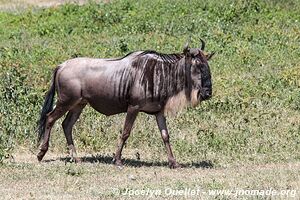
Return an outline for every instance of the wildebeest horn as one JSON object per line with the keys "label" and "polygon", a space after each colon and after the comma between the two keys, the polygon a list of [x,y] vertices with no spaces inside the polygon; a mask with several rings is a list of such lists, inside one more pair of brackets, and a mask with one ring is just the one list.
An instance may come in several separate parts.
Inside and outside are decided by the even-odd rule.
{"label": "wildebeest horn", "polygon": [[200,37],[201,45],[200,44],[201,48],[199,48],[203,51],[205,47],[205,43]]}
{"label": "wildebeest horn", "polygon": [[183,51],[185,55],[189,50],[189,42],[187,42],[184,46]]}

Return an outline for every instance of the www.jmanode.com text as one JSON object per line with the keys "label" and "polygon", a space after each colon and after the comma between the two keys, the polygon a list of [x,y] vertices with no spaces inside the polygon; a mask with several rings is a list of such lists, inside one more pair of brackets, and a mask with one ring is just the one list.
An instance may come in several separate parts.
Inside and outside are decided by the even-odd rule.
{"label": "www.jmanode.com text", "polygon": [[125,196],[145,196],[149,197],[162,196],[182,196],[186,197],[205,196],[233,196],[237,197],[248,196],[273,197],[277,196],[280,197],[297,197],[297,190],[286,190],[264,189],[217,189],[205,190],[197,187],[195,188],[190,188],[176,189],[167,187],[162,189],[149,189],[151,188],[143,189],[126,189],[122,190],[115,188],[111,189],[114,195]]}

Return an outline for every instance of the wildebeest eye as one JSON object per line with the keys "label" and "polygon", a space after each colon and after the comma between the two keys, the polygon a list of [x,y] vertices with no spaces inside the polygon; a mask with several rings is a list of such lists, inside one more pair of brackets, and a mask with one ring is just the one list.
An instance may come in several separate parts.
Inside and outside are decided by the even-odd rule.
{"label": "wildebeest eye", "polygon": [[196,66],[200,65],[199,64],[199,60],[194,58],[192,61],[192,64]]}
{"label": "wildebeest eye", "polygon": [[198,58],[195,59],[195,64],[198,65],[200,65],[202,63],[200,59]]}

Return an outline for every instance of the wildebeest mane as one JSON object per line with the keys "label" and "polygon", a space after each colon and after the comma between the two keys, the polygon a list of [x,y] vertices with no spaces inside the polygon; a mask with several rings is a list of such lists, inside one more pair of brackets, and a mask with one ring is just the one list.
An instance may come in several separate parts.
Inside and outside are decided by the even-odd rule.
{"label": "wildebeest mane", "polygon": [[[154,55],[166,62],[176,62],[184,56],[181,54],[174,54],[176,53],[170,54],[166,54],[160,53],[156,51],[152,50],[146,50],[144,51],[140,54],[137,56],[143,56],[148,54],[149,55]],[[125,55],[125,56],[118,58],[108,59],[114,61],[121,60],[129,56],[134,53],[137,53],[133,51],[134,52],[130,52]]]}
{"label": "wildebeest mane", "polygon": [[121,60],[129,56],[134,53],[136,52],[130,52],[128,53],[124,56],[119,58],[115,58],[109,59],[108,60],[112,61],[116,61]]}
{"label": "wildebeest mane", "polygon": [[156,58],[158,58],[164,61],[164,62],[168,62],[172,63],[176,62],[182,58],[183,56],[183,54],[179,53],[181,54],[174,54],[176,53],[170,54],[166,54],[160,53],[156,51],[152,50],[145,50],[147,51],[143,51],[140,55],[140,56],[149,55],[154,55],[158,57]]}

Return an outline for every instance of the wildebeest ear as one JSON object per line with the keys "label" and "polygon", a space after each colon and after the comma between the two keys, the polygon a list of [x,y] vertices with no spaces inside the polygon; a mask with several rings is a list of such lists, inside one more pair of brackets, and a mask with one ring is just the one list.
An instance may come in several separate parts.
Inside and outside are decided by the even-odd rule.
{"label": "wildebeest ear", "polygon": [[200,39],[201,43],[200,48],[203,52],[204,51],[205,45],[204,39],[203,41],[200,37]]}
{"label": "wildebeest ear", "polygon": [[206,59],[209,60],[215,55],[215,52],[211,52],[213,53],[205,54]]}
{"label": "wildebeest ear", "polygon": [[184,47],[183,50],[184,55],[189,55],[190,54],[190,50],[188,42],[187,42]]}

